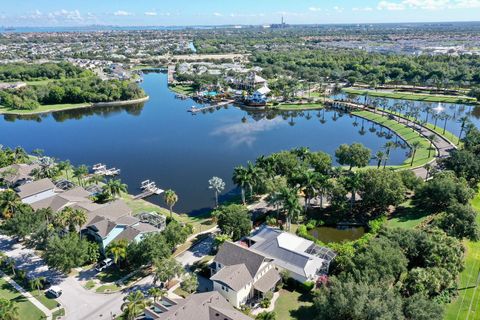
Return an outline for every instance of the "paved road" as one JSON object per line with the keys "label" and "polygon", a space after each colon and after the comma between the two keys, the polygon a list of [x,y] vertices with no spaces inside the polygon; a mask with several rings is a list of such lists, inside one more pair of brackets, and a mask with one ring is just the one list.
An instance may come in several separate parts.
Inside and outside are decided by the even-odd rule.
{"label": "paved road", "polygon": [[183,253],[176,257],[176,260],[184,266],[191,265],[196,262],[200,260],[211,253],[214,240],[213,236],[209,236],[200,242]]}
{"label": "paved road", "polygon": [[41,258],[37,256],[33,250],[24,247],[10,238],[5,236],[0,235],[0,250],[5,252],[8,256],[14,258],[19,268],[25,270],[30,274],[37,276],[46,276],[53,284],[61,287],[63,291],[62,296],[57,300],[62,304],[66,311],[66,319],[71,320],[104,319],[111,319],[111,314],[118,315],[121,313],[120,307],[123,302],[124,293],[102,294],[98,294],[87,290],[81,286],[78,277],[67,277],[60,273],[49,269]]}

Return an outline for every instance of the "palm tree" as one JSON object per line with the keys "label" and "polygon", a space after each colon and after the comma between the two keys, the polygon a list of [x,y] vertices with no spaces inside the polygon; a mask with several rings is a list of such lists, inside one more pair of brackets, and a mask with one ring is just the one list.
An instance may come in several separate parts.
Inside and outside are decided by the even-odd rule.
{"label": "palm tree", "polygon": [[470,121],[468,117],[466,116],[462,117],[457,121],[461,124],[461,130],[459,134],[458,141],[458,143],[460,143],[461,137],[465,129],[467,123]]}
{"label": "palm tree", "polygon": [[249,178],[249,182],[248,180],[247,184],[249,187],[250,193],[250,197],[253,197],[254,192],[254,188],[262,183],[265,176],[265,172],[261,169],[253,164],[249,161],[248,160],[246,169],[247,171],[247,175]]}
{"label": "palm tree", "polygon": [[276,320],[277,318],[276,313],[274,311],[268,312],[270,311],[264,311],[260,313],[255,317],[255,320]]}
{"label": "palm tree", "polygon": [[445,134],[448,120],[450,120],[452,117],[445,113],[444,113],[441,118],[443,121],[444,119],[443,134]]}
{"label": "palm tree", "polygon": [[391,150],[395,149],[397,146],[397,144],[391,141],[388,141],[384,146],[384,147],[386,151],[385,153],[386,157],[384,162],[384,166],[383,166],[385,169],[388,159],[389,159]]}
{"label": "palm tree", "polygon": [[12,190],[7,190],[5,191],[0,193],[0,210],[4,219],[10,219],[15,213],[22,202],[21,201],[17,194]]}
{"label": "palm tree", "polygon": [[127,185],[123,183],[122,183],[120,179],[111,179],[107,181],[107,182],[103,187],[103,192],[112,198],[116,198],[121,195],[122,192],[125,193],[127,192]]}
{"label": "palm tree", "polygon": [[359,174],[352,171],[346,176],[345,180],[345,184],[348,191],[349,190],[351,194],[350,201],[350,210],[352,213],[354,205],[356,201],[356,196],[357,190],[361,187],[362,181],[360,174]]}
{"label": "palm tree", "polygon": [[71,225],[71,219],[74,210],[70,207],[65,207],[62,211],[58,212],[55,217],[55,224],[65,230],[65,229]]}
{"label": "palm tree", "polygon": [[43,285],[43,284],[45,281],[45,277],[34,277],[29,281],[29,285],[32,289],[36,289],[37,291],[37,296],[40,296],[40,289],[42,289]]}
{"label": "palm tree", "polygon": [[166,291],[156,287],[151,287],[148,291],[148,295],[153,298],[155,304],[159,297],[160,298],[166,295],[167,292]]}
{"label": "palm tree", "polygon": [[14,259],[12,258],[7,258],[5,261],[5,265],[7,269],[10,269],[14,277],[16,274],[16,264]]}
{"label": "palm tree", "polygon": [[90,184],[94,184],[98,186],[101,181],[102,183],[105,179],[104,176],[97,174],[92,174],[88,180],[89,185]]}
{"label": "palm tree", "polygon": [[421,147],[421,145],[420,141],[415,141],[409,146],[411,147],[412,155],[411,166],[413,166],[413,165],[417,150]]}
{"label": "palm tree", "polygon": [[127,252],[128,242],[126,239],[122,239],[118,240],[115,240],[111,242],[108,246],[106,250],[108,255],[112,255],[114,263],[118,265],[118,264],[121,260],[125,260],[127,256]]}
{"label": "palm tree", "polygon": [[431,153],[431,151],[434,150],[434,143],[436,140],[437,136],[434,134],[432,134],[427,137],[427,139],[428,139],[430,143],[428,156],[430,159]]}
{"label": "palm tree", "polygon": [[424,165],[424,167],[426,171],[426,176],[425,180],[428,180],[429,178],[430,173],[433,167],[432,164],[428,163]]}
{"label": "palm tree", "polygon": [[140,315],[141,315],[144,310],[148,305],[144,295],[139,289],[135,291],[131,292],[124,298],[124,302],[121,307],[123,314],[124,318],[128,320],[132,320],[136,319]]}
{"label": "palm tree", "polygon": [[84,184],[83,182],[84,178],[88,173],[88,167],[84,165],[81,165],[81,166],[74,168],[73,173],[74,177],[76,177],[80,186],[83,186]]}
{"label": "palm tree", "polygon": [[67,180],[69,180],[69,173],[72,169],[73,168],[69,160],[65,160],[67,161],[62,161],[58,162],[57,166],[58,170],[63,171],[65,174]]}
{"label": "palm tree", "polygon": [[310,203],[311,199],[315,197],[318,191],[319,185],[319,183],[318,174],[312,171],[308,170],[305,170],[301,175],[300,180],[300,184],[305,197],[305,204],[304,211],[307,212],[307,210],[310,205]]}
{"label": "palm tree", "polygon": [[79,234],[81,237],[81,227],[85,224],[86,224],[88,218],[86,212],[82,210],[76,209],[75,209],[71,212],[70,219],[70,224],[72,224],[74,226],[78,226],[79,230]]}
{"label": "palm tree", "polygon": [[293,188],[283,188],[280,193],[283,210],[286,216],[286,221],[287,229],[289,230],[291,226],[291,221],[293,220],[301,213],[302,209],[298,199],[298,193],[297,189]]}
{"label": "palm tree", "polygon": [[5,320],[17,320],[19,319],[19,315],[18,306],[13,300],[3,299],[5,298],[0,298],[0,319]]}
{"label": "palm tree", "polygon": [[221,178],[213,176],[208,182],[209,182],[209,189],[210,189],[214,190],[215,198],[215,207],[218,207],[218,196],[225,188],[225,183]]}
{"label": "palm tree", "polygon": [[177,202],[178,200],[178,197],[176,193],[173,190],[169,189],[164,192],[164,199],[165,203],[169,206],[170,216],[171,219],[173,215],[172,211],[173,207]]}
{"label": "palm tree", "polygon": [[244,205],[246,204],[245,193],[245,188],[251,180],[248,172],[247,169],[242,166],[237,166],[234,170],[232,179],[235,184],[241,189],[241,193],[242,201]]}

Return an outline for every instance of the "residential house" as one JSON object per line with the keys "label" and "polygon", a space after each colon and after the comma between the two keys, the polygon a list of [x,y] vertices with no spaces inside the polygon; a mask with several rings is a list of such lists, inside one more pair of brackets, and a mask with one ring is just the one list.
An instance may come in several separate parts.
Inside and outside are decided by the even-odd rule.
{"label": "residential house", "polygon": [[237,308],[244,304],[263,298],[265,294],[270,291],[274,291],[277,284],[280,280],[280,276],[272,263],[272,259],[268,258],[261,254],[252,251],[238,244],[230,242],[225,242],[220,248],[211,267],[213,275],[210,279],[213,281],[213,288],[217,291],[229,302]]}
{"label": "residential house", "polygon": [[278,270],[288,270],[291,277],[300,282],[311,281],[316,281],[320,275],[328,273],[329,265],[334,258],[336,254],[330,249],[316,245],[313,241],[308,240],[290,233],[286,232],[270,227],[263,227],[247,239],[249,250],[262,255],[271,259]]}
{"label": "residential house", "polygon": [[0,169],[0,181],[4,182],[8,187],[14,187],[30,182],[34,180],[31,174],[34,169],[40,168],[39,164],[14,164]]}
{"label": "residential house", "polygon": [[145,309],[145,318],[155,320],[242,320],[254,320],[233,307],[219,292],[213,291],[211,292],[193,294],[185,299],[171,299],[164,297],[159,301],[155,303],[151,306]]}
{"label": "residential house", "polygon": [[15,189],[22,202],[27,204],[31,204],[35,202],[40,201],[55,195],[55,186],[50,179],[42,179],[21,185]]}

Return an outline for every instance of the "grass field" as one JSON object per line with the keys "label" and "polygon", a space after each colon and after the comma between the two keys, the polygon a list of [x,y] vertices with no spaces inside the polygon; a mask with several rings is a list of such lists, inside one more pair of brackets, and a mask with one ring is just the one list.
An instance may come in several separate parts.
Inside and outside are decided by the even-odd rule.
{"label": "grass field", "polygon": [[14,301],[18,305],[18,310],[19,320],[36,320],[44,318],[44,314],[30,302],[26,299],[9,284],[3,279],[0,279],[0,297],[5,299]]}
{"label": "grass field", "polygon": [[407,200],[407,201],[397,207],[395,211],[392,215],[388,222],[389,227],[397,228],[412,229],[419,225],[428,217],[428,213],[427,213],[416,207],[412,205],[411,200]]}
{"label": "grass field", "polygon": [[344,88],[342,91],[346,93],[359,95],[363,95],[367,94],[373,97],[380,97],[396,99],[411,100],[430,102],[456,103],[463,104],[476,103],[477,101],[475,98],[463,96],[434,95],[430,94],[421,94],[398,92],[379,91],[369,90],[365,90],[348,88]]}
{"label": "grass field", "polygon": [[186,95],[191,95],[196,92],[195,91],[193,88],[193,87],[186,85],[171,85],[173,86],[169,86],[170,90],[176,93]]}
{"label": "grass field", "polygon": [[[458,296],[455,301],[448,305],[446,309],[445,316],[446,320],[480,320],[480,241],[475,242],[469,241],[465,241],[466,253],[465,270],[460,275]],[[477,224],[480,224],[480,191],[474,200],[472,200],[472,204],[479,214],[477,214]]]}
{"label": "grass field", "polygon": [[[378,123],[392,130],[409,144],[413,143],[414,141],[418,141],[421,143],[421,147],[417,151],[413,163],[413,167],[421,166],[427,163],[433,159],[435,155],[434,149],[428,157],[429,151],[430,143],[425,137],[421,136],[418,132],[414,131],[410,128],[393,120],[391,120],[379,114],[376,114],[369,111],[354,111],[353,114]],[[412,167],[411,164],[411,157],[405,160],[404,165],[397,166],[393,168],[404,169]]]}
{"label": "grass field", "polygon": [[296,291],[290,291],[282,289],[279,297],[275,304],[274,310],[277,315],[277,320],[285,320],[296,319],[300,320],[307,319],[311,319],[315,316],[311,307],[313,304],[311,295],[307,295],[300,293]]}
{"label": "grass field", "polygon": [[84,108],[92,105],[88,103],[80,103],[78,104],[65,104],[47,105],[43,105],[33,110],[24,110],[12,109],[0,106],[0,114],[8,114],[25,115],[29,115],[45,113],[56,111],[60,111],[64,110]]}

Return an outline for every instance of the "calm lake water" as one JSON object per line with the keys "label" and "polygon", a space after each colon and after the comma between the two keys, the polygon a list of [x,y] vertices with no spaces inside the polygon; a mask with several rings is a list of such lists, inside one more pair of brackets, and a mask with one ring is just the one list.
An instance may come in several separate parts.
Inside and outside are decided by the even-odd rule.
{"label": "calm lake water", "polygon": [[365,233],[365,227],[352,227],[338,228],[332,227],[323,226],[312,229],[308,232],[317,239],[325,243],[338,242],[349,241],[353,241],[358,239],[362,237]]}
{"label": "calm lake water", "polygon": [[[175,189],[180,198],[174,210],[195,214],[213,206],[213,193],[208,188],[208,180],[213,176],[221,177],[227,184],[224,196],[236,192],[231,180],[233,167],[255,160],[258,156],[305,145],[315,151],[322,150],[332,155],[341,143],[361,142],[375,153],[392,137],[378,136],[380,130],[370,131],[371,126],[366,120],[362,131],[362,119],[330,111],[272,114],[258,113],[250,114],[234,106],[202,114],[192,115],[186,111],[195,103],[190,100],[179,100],[167,89],[166,74],[150,73],[145,75],[142,85],[151,98],[145,105],[137,106],[69,111],[30,117],[0,116],[0,144],[12,147],[21,146],[30,151],[36,148],[44,149],[48,155],[61,159],[69,159],[74,165],[85,164],[90,166],[100,162],[122,170],[121,179],[128,184],[130,193],[136,194],[141,181],[148,179],[155,181],[159,187]],[[404,161],[407,150],[399,148],[392,151],[389,164],[398,165]],[[148,200],[163,205],[162,197],[156,196]]]}

